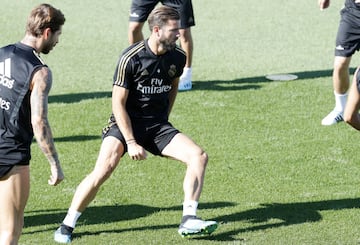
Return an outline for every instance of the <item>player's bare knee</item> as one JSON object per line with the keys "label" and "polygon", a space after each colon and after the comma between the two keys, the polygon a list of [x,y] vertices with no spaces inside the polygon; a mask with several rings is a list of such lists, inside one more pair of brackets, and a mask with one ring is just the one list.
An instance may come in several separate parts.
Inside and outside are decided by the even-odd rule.
{"label": "player's bare knee", "polygon": [[339,75],[340,77],[343,74],[348,74],[349,65],[345,63],[336,63],[334,67],[334,73]]}
{"label": "player's bare knee", "polygon": [[206,152],[202,151],[201,151],[193,154],[189,157],[187,162],[188,167],[192,167],[205,169],[208,161],[208,156]]}
{"label": "player's bare knee", "polygon": [[208,156],[206,152],[202,151],[201,152],[201,153],[196,156],[196,160],[197,164],[201,166],[202,168],[206,168],[208,161]]}
{"label": "player's bare knee", "polygon": [[208,162],[208,154],[207,153],[203,151],[201,155],[202,161],[205,167],[206,167],[206,166]]}
{"label": "player's bare knee", "polygon": [[139,35],[142,35],[142,31],[143,25],[142,23],[132,22],[131,21],[128,28],[128,32],[130,36],[131,35],[135,37]]}
{"label": "player's bare knee", "polygon": [[180,32],[180,38],[182,41],[189,42],[191,39],[192,38],[190,28],[188,29],[181,29]]}

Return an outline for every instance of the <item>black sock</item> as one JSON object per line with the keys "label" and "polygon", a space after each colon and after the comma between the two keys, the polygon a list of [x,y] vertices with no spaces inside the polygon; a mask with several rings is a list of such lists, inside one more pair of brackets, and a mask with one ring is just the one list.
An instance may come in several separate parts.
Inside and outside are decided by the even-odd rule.
{"label": "black sock", "polygon": [[73,231],[74,228],[71,227],[64,224],[61,224],[61,233],[67,235],[71,235]]}

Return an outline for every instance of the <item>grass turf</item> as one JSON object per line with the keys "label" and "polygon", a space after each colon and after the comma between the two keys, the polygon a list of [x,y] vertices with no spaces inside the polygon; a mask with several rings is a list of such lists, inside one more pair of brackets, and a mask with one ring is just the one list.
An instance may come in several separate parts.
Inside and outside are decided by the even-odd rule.
{"label": "grass turf", "polygon": [[[358,133],[343,123],[332,127],[322,127],[319,122],[332,108],[334,102],[331,81],[334,43],[342,1],[332,2],[330,9],[320,12],[315,2],[227,0],[222,2],[212,0],[204,1],[194,1],[196,25],[192,30],[195,43],[193,71],[194,86],[192,91],[179,93],[171,118],[174,125],[190,136],[208,152],[210,159],[198,213],[202,218],[219,220],[221,226],[211,236],[188,240],[180,237],[176,231],[181,218],[182,184],[185,167],[173,161],[151,156],[144,162],[134,162],[125,156],[111,178],[104,184],[95,200],[82,215],[76,228],[73,244],[357,244],[359,240],[359,170]],[[31,165],[31,195],[26,208],[25,225],[19,244],[52,244],[53,233],[65,215],[76,186],[93,168],[101,142],[100,133],[110,113],[111,87],[112,77],[118,55],[127,45],[127,23],[130,1],[88,2],[84,8],[83,2],[66,1],[48,1],[65,12],[67,20],[58,46],[44,58],[53,71],[54,83],[49,102],[49,116],[66,179],[62,184],[54,188],[46,185],[49,168],[37,145],[33,144],[33,159]],[[12,11],[2,11],[0,26],[3,31],[0,37],[0,46],[22,39],[26,17],[32,7],[40,1],[21,1],[2,2],[2,7]],[[290,73],[298,75],[299,79],[287,82],[267,81],[265,74]],[[354,55],[352,71],[359,59]]]}

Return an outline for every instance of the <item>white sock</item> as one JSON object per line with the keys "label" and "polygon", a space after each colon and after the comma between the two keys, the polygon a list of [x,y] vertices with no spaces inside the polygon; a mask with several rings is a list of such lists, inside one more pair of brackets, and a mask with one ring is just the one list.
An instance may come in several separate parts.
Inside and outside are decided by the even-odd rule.
{"label": "white sock", "polygon": [[76,223],[81,214],[81,212],[75,211],[77,210],[69,209],[65,218],[63,221],[63,225],[64,224],[73,228],[75,228]]}
{"label": "white sock", "polygon": [[196,214],[198,203],[197,201],[184,201],[183,206],[183,216],[187,215],[196,216]]}
{"label": "white sock", "polygon": [[347,95],[348,95],[347,93],[343,94],[339,94],[334,91],[335,99],[335,110],[338,111],[343,112],[345,109],[346,104],[347,100]]}
{"label": "white sock", "polygon": [[184,67],[183,72],[181,76],[182,77],[190,77],[191,79],[192,73],[192,68],[190,67]]}

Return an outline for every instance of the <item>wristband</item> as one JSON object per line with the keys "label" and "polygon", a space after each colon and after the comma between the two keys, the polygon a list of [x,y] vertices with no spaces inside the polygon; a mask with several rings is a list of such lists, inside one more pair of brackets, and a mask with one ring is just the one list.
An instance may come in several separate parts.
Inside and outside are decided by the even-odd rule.
{"label": "wristband", "polygon": [[130,139],[126,140],[126,142],[127,146],[129,144],[134,143],[137,141],[134,139]]}

